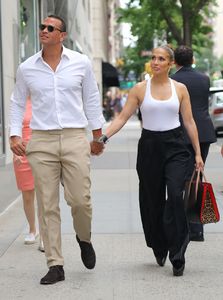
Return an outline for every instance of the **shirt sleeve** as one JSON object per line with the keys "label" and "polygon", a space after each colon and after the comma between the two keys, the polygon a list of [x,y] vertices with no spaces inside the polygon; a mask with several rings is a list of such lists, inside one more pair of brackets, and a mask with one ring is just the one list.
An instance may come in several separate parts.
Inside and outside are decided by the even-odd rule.
{"label": "shirt sleeve", "polygon": [[102,113],[102,108],[101,104],[99,91],[97,85],[93,72],[91,64],[89,59],[86,56],[86,70],[82,85],[83,105],[86,117],[88,121],[89,126],[91,130],[102,128],[102,126],[105,122],[105,120]]}
{"label": "shirt sleeve", "polygon": [[23,118],[26,106],[26,100],[29,94],[29,91],[25,83],[25,81],[22,73],[21,66],[18,67],[16,78],[16,83],[13,92],[11,96],[10,103],[9,125],[9,135],[12,136],[18,136],[22,137],[22,126]]}

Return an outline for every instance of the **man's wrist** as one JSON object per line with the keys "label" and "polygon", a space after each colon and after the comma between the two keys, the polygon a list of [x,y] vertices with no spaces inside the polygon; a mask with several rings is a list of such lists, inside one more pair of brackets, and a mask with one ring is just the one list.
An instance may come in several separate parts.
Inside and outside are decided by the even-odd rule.
{"label": "man's wrist", "polygon": [[94,142],[103,143],[101,144],[106,144],[108,140],[108,137],[104,134],[102,135],[101,136],[96,138],[94,136],[93,140]]}
{"label": "man's wrist", "polygon": [[8,138],[11,140],[17,139],[21,139],[21,136],[15,135],[11,136]]}

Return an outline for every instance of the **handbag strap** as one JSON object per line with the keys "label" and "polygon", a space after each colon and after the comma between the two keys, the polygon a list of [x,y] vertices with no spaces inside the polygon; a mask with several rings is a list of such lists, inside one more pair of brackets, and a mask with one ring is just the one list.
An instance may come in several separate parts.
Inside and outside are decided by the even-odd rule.
{"label": "handbag strap", "polygon": [[[200,179],[200,172],[202,175],[204,180],[202,181],[207,182],[207,180],[203,170],[199,169],[197,172],[196,184],[195,193],[196,198],[197,200],[198,186]],[[196,170],[195,168],[194,173]]]}
{"label": "handbag strap", "polygon": [[201,173],[203,177],[205,182],[207,182],[207,180],[203,170],[200,170]]}
{"label": "handbag strap", "polygon": [[188,188],[188,192],[190,195],[191,186],[196,173],[196,169],[194,169],[194,170],[191,177]]}
{"label": "handbag strap", "polygon": [[195,193],[195,200],[197,197],[198,186],[199,180],[199,176],[197,175],[199,175],[197,171],[196,172],[196,168],[194,168],[194,170],[192,174],[191,178],[189,182],[188,190],[188,194],[190,194],[192,183],[194,179],[194,178],[196,174],[196,178]]}
{"label": "handbag strap", "polygon": [[195,177],[196,174],[196,178],[195,193],[195,199],[197,199],[198,187],[198,186],[200,179],[200,173],[201,173],[205,182],[207,182],[207,180],[203,170],[199,169],[197,172],[195,167],[191,177],[188,188],[188,193],[190,194],[192,183]]}
{"label": "handbag strap", "polygon": [[197,175],[196,179],[195,194],[195,199],[197,200],[198,186],[200,179],[200,168],[197,172],[196,169],[193,170],[195,171]]}

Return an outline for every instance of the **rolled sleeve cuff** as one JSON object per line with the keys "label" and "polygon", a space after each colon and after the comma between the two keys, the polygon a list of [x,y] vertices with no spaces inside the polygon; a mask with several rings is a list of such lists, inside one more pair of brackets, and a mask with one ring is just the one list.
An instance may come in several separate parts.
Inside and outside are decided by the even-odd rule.
{"label": "rolled sleeve cuff", "polygon": [[99,118],[95,119],[88,120],[88,125],[91,130],[95,130],[101,128],[102,128],[102,127],[105,122],[104,116],[101,114]]}
{"label": "rolled sleeve cuff", "polygon": [[16,128],[9,128],[9,134],[10,138],[12,136],[17,136],[22,137],[22,129]]}

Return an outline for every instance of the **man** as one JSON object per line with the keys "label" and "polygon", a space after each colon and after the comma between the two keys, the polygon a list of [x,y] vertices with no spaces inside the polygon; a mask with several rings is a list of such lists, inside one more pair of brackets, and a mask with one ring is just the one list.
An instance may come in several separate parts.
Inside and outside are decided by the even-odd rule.
{"label": "man", "polygon": [[[63,19],[54,15],[49,15],[40,26],[39,38],[42,45],[42,50],[29,58],[19,66],[14,91],[11,97],[10,120],[10,146],[12,151],[20,157],[26,153],[34,174],[41,229],[47,262],[49,269],[48,273],[41,279],[40,284],[52,284],[65,279],[63,267],[64,262],[61,250],[61,225],[59,203],[59,185],[61,176],[63,181],[65,199],[71,207],[74,228],[76,232],[76,238],[81,250],[81,257],[85,266],[90,269],[94,268],[96,261],[95,253],[91,241],[91,226],[92,210],[90,196],[90,153],[97,155],[103,151],[103,143],[98,142],[98,138],[101,137],[101,127],[104,122],[97,85],[92,70],[90,62],[86,56],[65,48],[62,44],[66,36],[66,25]],[[27,95],[31,95],[32,107],[32,118],[31,123],[32,137],[27,147],[21,138],[22,117],[25,109]],[[93,140],[89,146],[85,130],[87,124],[92,129]]]}
{"label": "man", "polygon": [[[209,150],[210,144],[216,141],[216,137],[214,129],[208,110],[208,102],[210,82],[209,77],[199,72],[192,68],[193,58],[193,53],[192,49],[186,46],[179,46],[175,51],[175,62],[177,71],[171,78],[186,85],[190,96],[191,103],[193,115],[198,131],[202,158],[205,163]],[[189,219],[190,239],[192,241],[204,241],[203,230],[203,225],[190,222]],[[195,159],[194,150],[185,131],[185,140],[191,153],[191,158],[190,163],[188,169],[188,179],[190,178],[194,169]]]}

